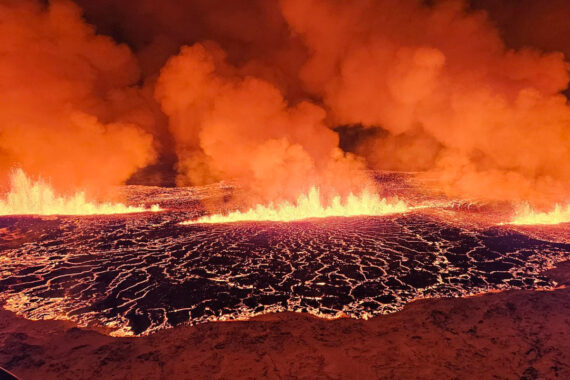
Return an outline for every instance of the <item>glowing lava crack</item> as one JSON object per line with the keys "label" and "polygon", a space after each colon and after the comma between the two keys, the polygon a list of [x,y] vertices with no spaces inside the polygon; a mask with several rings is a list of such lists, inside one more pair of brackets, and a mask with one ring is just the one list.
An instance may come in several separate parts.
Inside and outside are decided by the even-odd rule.
{"label": "glowing lava crack", "polygon": [[121,214],[154,211],[160,211],[159,205],[154,205],[150,208],[129,206],[118,203],[94,203],[87,201],[83,192],[76,193],[72,196],[66,197],[56,195],[50,185],[41,181],[34,182],[20,169],[14,171],[11,177],[11,188],[5,199],[0,201],[0,215],[98,215]]}
{"label": "glowing lava crack", "polygon": [[238,210],[226,215],[215,215],[205,216],[198,219],[182,222],[183,225],[196,224],[229,223],[243,221],[276,221],[287,222],[315,218],[362,216],[375,216],[407,212],[410,208],[404,202],[397,199],[392,203],[367,190],[362,191],[358,196],[351,194],[343,201],[340,196],[335,196],[328,206],[322,205],[319,188],[314,187],[309,190],[308,194],[299,196],[295,204],[285,201],[276,205],[272,203],[266,206],[259,205],[244,212]]}

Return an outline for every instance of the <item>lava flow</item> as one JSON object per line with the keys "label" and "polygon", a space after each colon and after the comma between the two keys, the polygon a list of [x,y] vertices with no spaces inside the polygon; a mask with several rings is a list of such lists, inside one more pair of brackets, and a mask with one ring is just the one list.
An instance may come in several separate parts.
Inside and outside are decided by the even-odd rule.
{"label": "lava flow", "polygon": [[23,170],[19,169],[13,172],[11,178],[11,188],[5,199],[0,201],[0,215],[98,215],[121,214],[153,211],[153,212],[161,210],[158,205],[154,205],[150,208],[129,206],[118,203],[94,203],[87,201],[84,193],[80,192],[68,197],[56,195],[52,187],[41,180],[34,181],[27,177]]}
{"label": "lava flow", "polygon": [[312,187],[307,194],[300,195],[295,204],[285,201],[277,204],[271,203],[267,206],[259,205],[244,212],[238,210],[225,215],[218,214],[206,216],[193,220],[182,222],[182,224],[198,224],[227,223],[243,221],[272,221],[287,222],[315,218],[362,216],[376,216],[407,212],[409,208],[404,201],[397,200],[392,203],[367,190],[363,190],[359,195],[350,194],[344,201],[338,195],[333,198],[328,206],[323,204],[321,200],[320,191],[317,187]]}
{"label": "lava flow", "polygon": [[[169,212],[90,218],[0,218],[0,301],[5,308],[29,319],[68,319],[78,326],[97,326],[116,336],[139,336],[182,325],[195,325],[212,321],[242,320],[266,313],[285,311],[306,313],[325,318],[335,318],[341,315],[361,319],[396,312],[412,301],[424,298],[459,297],[506,289],[552,289],[559,285],[540,274],[567,259],[570,249],[565,230],[553,230],[549,239],[536,236],[533,229],[497,228],[495,223],[461,223],[494,211],[479,207],[458,207],[454,204],[436,203],[406,175],[375,176],[383,192],[334,201],[346,207],[343,211],[354,210],[354,202],[362,207],[358,213],[394,213],[384,216],[311,219],[300,223],[259,222],[179,225],[204,210],[200,203],[213,204],[232,192],[220,192],[217,186],[184,189],[132,187],[127,190],[135,203],[167,201]],[[322,214],[333,205],[324,204],[316,189],[305,196],[304,201],[291,206],[311,215],[310,198]],[[400,198],[400,202],[390,202],[379,198],[384,194]],[[270,209],[277,213],[286,209],[277,205]],[[416,205],[427,205],[431,207],[417,210]]]}
{"label": "lava flow", "polygon": [[525,203],[517,209],[514,219],[508,224],[519,225],[540,225],[538,224],[549,225],[565,223],[570,222],[570,203],[566,207],[556,204],[554,209],[549,212],[538,212],[532,209],[528,203]]}

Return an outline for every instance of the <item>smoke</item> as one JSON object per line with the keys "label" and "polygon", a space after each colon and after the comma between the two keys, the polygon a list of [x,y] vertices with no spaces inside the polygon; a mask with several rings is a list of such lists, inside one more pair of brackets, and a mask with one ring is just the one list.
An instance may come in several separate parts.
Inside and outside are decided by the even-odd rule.
{"label": "smoke", "polygon": [[301,40],[291,36],[288,25],[283,17],[278,0],[184,0],[75,0],[85,11],[88,21],[93,22],[102,33],[112,35],[131,46],[139,59],[142,71],[146,78],[154,77],[170,57],[177,54],[181,46],[214,40],[224,51],[228,62],[239,67],[245,73],[270,82],[288,97],[300,100],[304,96],[297,80],[298,72],[307,57],[306,50]]}
{"label": "smoke", "polygon": [[490,199],[564,200],[570,183],[570,108],[561,92],[568,86],[568,67],[561,53],[543,53],[531,48],[508,50],[484,12],[468,12],[462,1],[440,1],[429,7],[420,1],[408,0],[396,2],[386,0],[366,1],[282,0],[283,13],[294,31],[303,38],[310,50],[311,57],[301,71],[301,77],[307,91],[322,98],[329,110],[332,124],[358,124],[382,127],[389,135],[366,143],[357,151],[367,156],[376,167],[407,169],[426,169],[437,178],[441,189],[453,195]]}
{"label": "smoke", "polygon": [[498,200],[529,201],[535,205],[567,201],[570,178],[570,110],[563,92],[568,86],[568,66],[561,52],[570,52],[565,16],[570,10],[563,0],[508,2],[492,0],[353,0],[265,0],[243,1],[215,0],[100,0],[50,1],[48,5],[32,0],[1,2],[0,119],[0,176],[16,164],[34,176],[50,177],[57,189],[97,189],[128,180],[160,182],[161,173],[174,166],[179,185],[208,183],[224,179],[238,179],[266,200],[291,199],[315,185],[328,195],[358,191],[369,184],[361,170],[366,166],[376,169],[418,171],[440,190],[453,196]]}
{"label": "smoke", "polygon": [[217,46],[197,44],[190,47],[183,47],[179,55],[170,59],[162,71],[157,83],[156,96],[170,120],[170,127],[176,142],[179,161],[179,184],[206,183],[228,178],[237,179],[246,184],[258,195],[272,200],[281,199],[295,199],[299,194],[307,192],[312,186],[318,186],[329,196],[337,194],[346,195],[350,190],[361,189],[366,182],[358,169],[362,169],[361,163],[356,157],[342,152],[338,147],[338,135],[324,125],[326,113],[322,108],[308,102],[301,102],[292,106],[287,103],[280,92],[273,84],[257,78],[243,75],[240,70],[226,63],[224,53]]}
{"label": "smoke", "polygon": [[565,0],[550,0],[546,1],[534,0],[469,0],[471,7],[475,9],[483,9],[488,12],[491,20],[496,25],[501,36],[509,47],[520,48],[527,46],[532,46],[547,51],[560,51],[564,53],[566,58],[570,57],[570,24],[567,20],[570,16],[570,3]]}
{"label": "smoke", "polygon": [[48,178],[58,190],[84,189],[95,195],[100,189],[125,181],[136,170],[150,163],[154,155],[151,136],[144,131],[145,118],[150,129],[149,112],[136,98],[142,96],[140,90],[130,87],[140,78],[135,58],[126,46],[117,44],[108,37],[99,36],[82,20],[79,7],[68,1],[52,1],[46,8],[34,1],[2,1],[0,5],[0,95],[2,102],[0,109],[0,169],[3,179],[7,178],[10,167],[19,166],[31,176]]}

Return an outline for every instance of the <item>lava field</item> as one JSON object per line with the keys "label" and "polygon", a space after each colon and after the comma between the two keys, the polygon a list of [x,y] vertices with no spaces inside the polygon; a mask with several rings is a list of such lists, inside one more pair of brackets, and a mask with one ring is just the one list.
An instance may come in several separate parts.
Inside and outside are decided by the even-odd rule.
{"label": "lava field", "polygon": [[[97,217],[0,217],[0,299],[6,308],[31,319],[68,319],[80,326],[100,327],[112,335],[141,335],[172,326],[222,320],[244,319],[258,314],[285,310],[306,312],[323,317],[367,318],[400,310],[405,304],[420,298],[473,295],[494,290],[517,289],[548,289],[557,285],[539,275],[542,271],[568,258],[570,244],[537,238],[508,226],[485,226],[462,223],[420,210],[408,213],[378,217],[332,218],[283,223],[257,222],[205,225],[179,225],[197,213],[171,209],[163,212]],[[181,191],[162,189],[163,193]]]}

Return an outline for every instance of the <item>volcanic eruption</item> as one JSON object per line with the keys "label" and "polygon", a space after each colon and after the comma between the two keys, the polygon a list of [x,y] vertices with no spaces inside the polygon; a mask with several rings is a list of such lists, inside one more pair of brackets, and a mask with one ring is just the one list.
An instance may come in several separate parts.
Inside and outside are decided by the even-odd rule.
{"label": "volcanic eruption", "polygon": [[[360,1],[353,4],[340,1],[301,1],[255,2],[240,12],[221,1],[209,4],[197,1],[182,6],[170,1],[163,7],[147,0],[140,3],[155,16],[129,8],[128,1],[108,3],[110,18],[89,2],[56,1],[45,4],[30,0],[5,2],[2,11],[4,33],[2,139],[4,179],[16,165],[32,176],[46,177],[58,192],[83,191],[93,198],[103,199],[110,185],[119,185],[147,165],[175,156],[176,184],[199,185],[234,179],[247,187],[255,203],[293,201],[316,186],[328,199],[359,193],[372,184],[364,169],[419,171],[430,178],[432,187],[453,197],[492,201],[526,202],[542,211],[567,202],[570,177],[568,144],[570,109],[562,92],[568,85],[567,65],[561,53],[507,47],[485,12],[470,10],[462,1],[442,1],[427,5],[419,1]],[[339,148],[340,135],[332,129],[338,125],[368,131],[346,151]],[[82,5],[102,32],[122,26],[122,38],[130,47],[100,33],[82,19]],[[188,27],[182,21],[184,12],[204,12],[196,26]],[[259,18],[268,32],[242,28]],[[156,30],[140,30],[153,17]]]}
{"label": "volcanic eruption", "polygon": [[78,193],[68,197],[61,197],[56,195],[50,185],[40,181],[34,182],[28,178],[22,170],[17,170],[12,173],[11,180],[11,190],[7,195],[5,200],[0,200],[0,215],[95,215],[122,214],[149,211],[160,211],[159,205],[154,205],[149,209],[142,207],[125,206],[119,203],[115,204],[111,203],[93,203],[86,201],[85,193]]}
{"label": "volcanic eruption", "polygon": [[[568,99],[570,41],[564,24],[570,10],[565,1],[552,0],[552,9],[533,0],[515,3],[490,0],[256,0],[245,2],[223,0],[0,0],[0,303],[3,308],[31,320],[59,319],[112,336],[151,336],[172,329],[218,321],[245,320],[276,312],[299,312],[329,319],[352,318],[360,321],[399,311],[418,299],[458,298],[502,291],[561,291],[565,281],[544,274],[567,260],[570,249],[570,106]],[[448,322],[434,311],[429,315],[441,328]],[[0,363],[18,369],[19,361],[4,360],[0,349]],[[461,329],[477,335],[476,326]]]}

